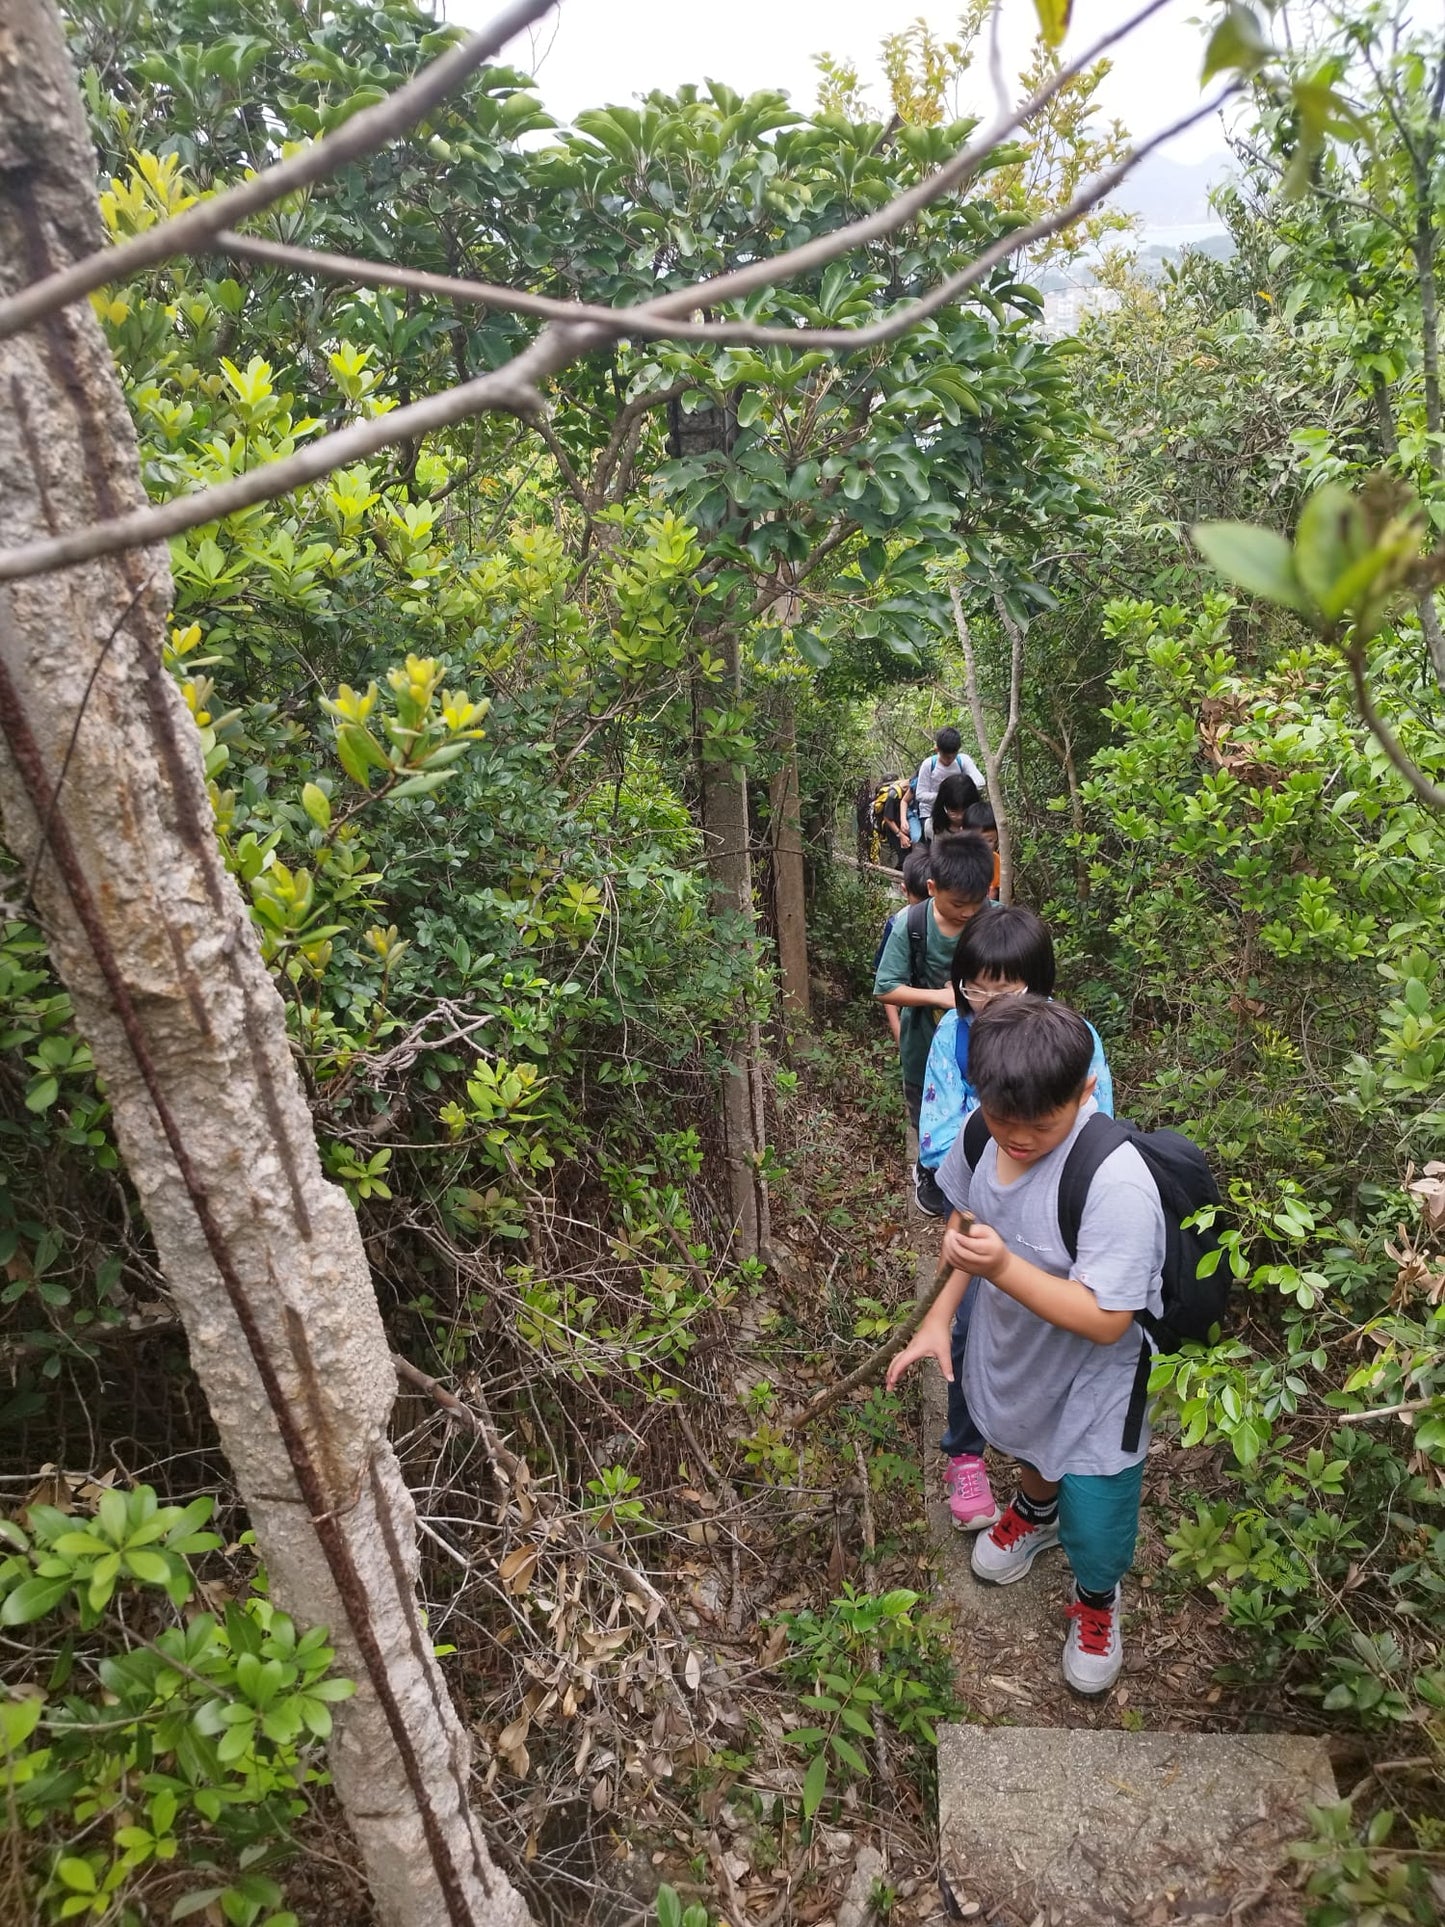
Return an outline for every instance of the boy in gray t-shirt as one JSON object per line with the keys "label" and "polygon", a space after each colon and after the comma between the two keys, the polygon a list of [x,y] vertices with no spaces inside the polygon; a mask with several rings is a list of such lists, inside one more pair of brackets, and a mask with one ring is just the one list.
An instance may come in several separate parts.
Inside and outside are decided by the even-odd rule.
{"label": "boy in gray t-shirt", "polygon": [[1000,999],[973,1020],[968,1069],[991,1139],[971,1171],[961,1133],[938,1170],[938,1182],[954,1210],[942,1247],[955,1269],[916,1335],[889,1367],[890,1387],[917,1358],[932,1356],[951,1379],[951,1325],[972,1278],[976,1293],[964,1369],[968,1408],[988,1443],[1020,1460],[1019,1491],[998,1522],[975,1541],[972,1570],[984,1582],[1005,1585],[1023,1577],[1041,1551],[1062,1543],[1075,1577],[1062,1669],[1069,1685],[1086,1694],[1106,1691],[1121,1671],[1120,1582],[1133,1559],[1148,1425],[1132,1451],[1122,1445],[1143,1339],[1134,1312],[1160,1313],[1166,1227],[1156,1185],[1138,1152],[1123,1144],[1101,1163],[1089,1187],[1073,1260],[1062,1242],[1058,1224],[1058,1183],[1072,1144],[1094,1110],[1091,1032],[1076,1012],[1034,996]]}

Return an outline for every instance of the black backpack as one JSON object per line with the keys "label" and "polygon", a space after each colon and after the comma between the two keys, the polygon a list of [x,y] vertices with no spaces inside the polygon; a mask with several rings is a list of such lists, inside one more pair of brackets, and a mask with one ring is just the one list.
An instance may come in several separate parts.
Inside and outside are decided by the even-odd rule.
{"label": "black backpack", "polygon": [[[1166,1240],[1161,1282],[1162,1316],[1141,1309],[1132,1314],[1144,1333],[1121,1446],[1126,1453],[1136,1451],[1141,1432],[1153,1351],[1169,1353],[1189,1342],[1208,1342],[1213,1328],[1224,1321],[1232,1275],[1220,1246],[1218,1224],[1205,1229],[1182,1222],[1201,1209],[1222,1204],[1218,1186],[1201,1149],[1183,1134],[1167,1129],[1144,1133],[1132,1124],[1096,1112],[1084,1125],[1069,1152],[1059,1181],[1058,1220],[1061,1240],[1071,1259],[1077,1257],[1078,1238],[1089,1187],[1100,1166],[1121,1144],[1130,1143],[1140,1155],[1156,1185],[1163,1212]],[[981,1111],[975,1108],[964,1125],[964,1155],[972,1172],[990,1137]]]}

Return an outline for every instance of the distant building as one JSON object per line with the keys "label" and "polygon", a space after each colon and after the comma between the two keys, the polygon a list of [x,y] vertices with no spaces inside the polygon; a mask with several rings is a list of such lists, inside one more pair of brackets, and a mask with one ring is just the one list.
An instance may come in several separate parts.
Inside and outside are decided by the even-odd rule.
{"label": "distant building", "polygon": [[1115,290],[1092,283],[1088,285],[1070,285],[1045,291],[1043,295],[1043,332],[1047,337],[1054,338],[1075,333],[1086,317],[1114,311],[1120,304],[1120,297]]}

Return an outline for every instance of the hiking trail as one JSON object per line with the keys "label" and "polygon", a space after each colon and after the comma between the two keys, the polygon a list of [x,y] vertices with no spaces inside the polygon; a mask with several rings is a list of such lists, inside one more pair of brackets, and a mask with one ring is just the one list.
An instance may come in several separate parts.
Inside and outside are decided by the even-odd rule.
{"label": "hiking trail", "polygon": [[[1337,1797],[1328,1752],[1320,1738],[1243,1729],[1244,1710],[1226,1702],[1213,1680],[1212,1616],[1196,1595],[1179,1602],[1161,1576],[1167,1555],[1150,1512],[1167,1504],[1185,1457],[1171,1438],[1156,1439],[1148,1460],[1138,1556],[1125,1585],[1125,1666],[1116,1686],[1096,1700],[1075,1696],[1060,1676],[1068,1570],[1062,1551],[1047,1552],[1023,1580],[1003,1588],[980,1585],[969,1570],[972,1535],[954,1530],[941,1490],[937,1444],[945,1417],[945,1381],[933,1370],[925,1375],[921,1443],[932,1537],[938,1554],[940,1605],[952,1620],[957,1692],[970,1717],[938,1731],[940,1905],[934,1921],[974,1919],[1009,1927],[1100,1927],[1105,1921],[1163,1927],[1209,1919],[1248,1920],[1251,1927],[1299,1927],[1301,1899],[1283,1875],[1288,1844],[1308,1831],[1304,1808]],[[922,1234],[917,1289],[930,1290],[938,1261],[939,1231],[930,1225]],[[1001,1465],[993,1473],[1001,1504],[1009,1488]]]}

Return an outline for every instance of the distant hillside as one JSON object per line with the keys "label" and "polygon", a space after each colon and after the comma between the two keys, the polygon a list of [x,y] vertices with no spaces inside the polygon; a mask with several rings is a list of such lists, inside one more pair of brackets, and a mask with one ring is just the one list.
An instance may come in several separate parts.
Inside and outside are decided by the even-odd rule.
{"label": "distant hillside", "polygon": [[1208,201],[1208,191],[1228,175],[1232,158],[1223,150],[1196,162],[1179,162],[1162,155],[1151,156],[1121,184],[1114,198],[1117,205],[1140,216],[1146,228],[1195,225],[1216,219]]}

